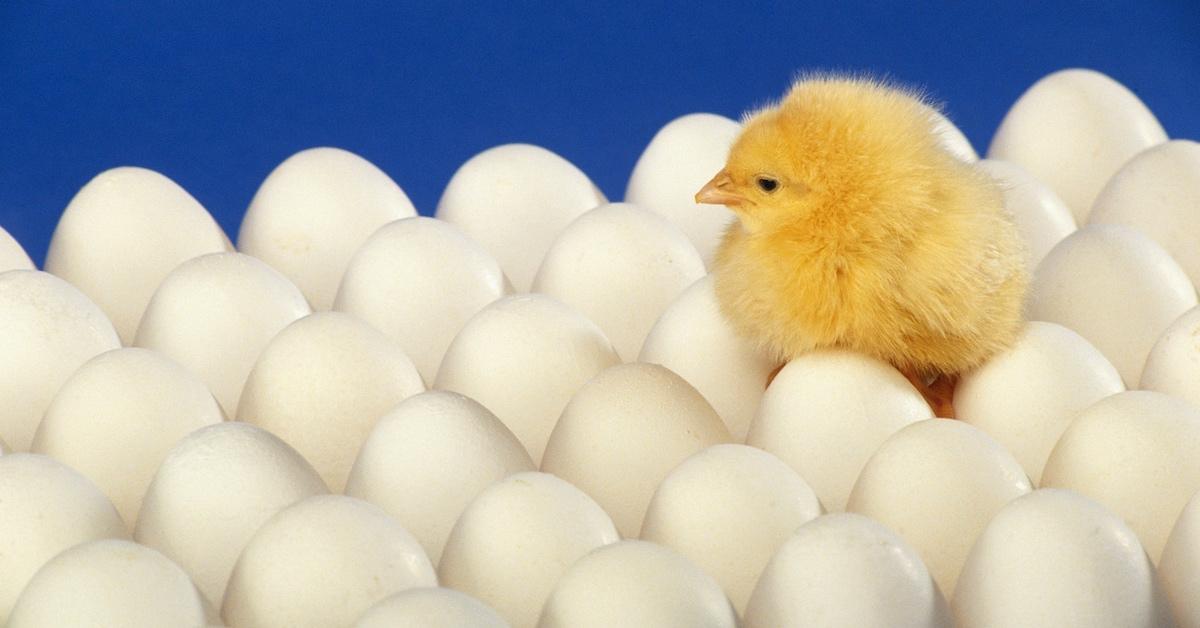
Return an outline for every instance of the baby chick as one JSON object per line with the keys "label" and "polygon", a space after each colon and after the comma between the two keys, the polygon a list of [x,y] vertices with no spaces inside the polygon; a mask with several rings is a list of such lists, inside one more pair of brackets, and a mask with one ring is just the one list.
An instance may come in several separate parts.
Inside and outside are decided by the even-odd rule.
{"label": "baby chick", "polygon": [[798,81],[782,101],[748,116],[723,169],[696,194],[696,202],[727,205],[739,218],[727,229],[714,261],[715,287],[722,312],[738,330],[781,361],[818,347],[842,347],[875,356],[895,365],[925,396],[939,417],[953,417],[952,392],[956,376],[1010,345],[1019,333],[1027,283],[1022,244],[996,184],[982,170],[953,156],[939,141],[934,110],[917,95],[869,79],[820,77]]}

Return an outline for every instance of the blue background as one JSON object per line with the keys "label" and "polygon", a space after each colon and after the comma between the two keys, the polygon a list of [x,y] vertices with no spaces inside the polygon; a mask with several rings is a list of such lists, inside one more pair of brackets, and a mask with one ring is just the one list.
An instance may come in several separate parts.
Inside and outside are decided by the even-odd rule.
{"label": "blue background", "polygon": [[581,167],[612,199],[620,199],[637,157],[659,126],[684,113],[710,111],[733,117],[780,94],[798,69],[865,70],[929,89],[982,153],[1007,108],[1036,78],[1060,68],[1079,66],[1099,69],[1127,85],[1155,112],[1171,137],[1200,138],[1200,2],[1071,3],[865,3],[849,7],[785,2],[738,8],[729,3],[509,3],[451,2],[396,6],[384,3],[108,2],[35,2],[0,0],[0,221],[40,264],[58,216],[77,190],[99,171],[119,165],[138,165],[164,172],[195,195],[234,238],[243,212],[260,182],[276,164],[295,151],[318,145],[342,146],[376,163],[404,188],[422,213],[431,213],[455,168],[472,155],[495,144],[522,141],[549,147]]}

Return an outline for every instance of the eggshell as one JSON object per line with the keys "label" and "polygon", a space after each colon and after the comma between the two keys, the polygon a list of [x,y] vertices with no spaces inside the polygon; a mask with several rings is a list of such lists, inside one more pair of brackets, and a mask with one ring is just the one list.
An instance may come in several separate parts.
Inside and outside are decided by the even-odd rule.
{"label": "eggshell", "polygon": [[987,157],[1016,163],[1052,188],[1071,209],[1077,223],[1085,222],[1094,200],[1107,181],[1126,161],[1145,148],[1167,141],[1166,134],[1155,117],[1133,93],[1106,75],[1088,69],[1068,69],[1053,73],[1039,80],[1020,97],[1008,112],[993,137]]}
{"label": "eggshell", "polygon": [[116,510],[100,490],[79,473],[50,458],[34,454],[16,453],[0,456],[0,623],[6,622],[17,598],[38,569],[61,551],[83,542],[103,538],[127,538],[125,526]]}
{"label": "eggshell", "polygon": [[859,628],[953,628],[944,598],[915,550],[888,528],[866,517],[848,513],[837,513],[820,517],[801,526],[777,551],[761,574],[745,612],[743,628],[777,628],[783,626],[839,626]]}
{"label": "eggshell", "polygon": [[584,212],[606,202],[605,197],[584,173],[562,157],[544,148],[526,144],[508,144],[489,149],[472,157],[455,172],[438,203],[436,217],[456,225],[469,237],[483,246],[498,262],[517,290],[523,292],[528,290],[545,253],[562,229]]}
{"label": "eggshell", "polygon": [[423,391],[424,385],[414,366],[399,345],[359,319],[341,312],[319,312],[296,321],[273,338],[260,355],[246,381],[237,413],[238,419],[261,427],[277,435],[310,461],[332,491],[341,492],[359,449],[380,417],[405,398]]}
{"label": "eggshell", "polygon": [[408,626],[426,628],[509,628],[509,624],[492,609],[471,596],[446,588],[418,588],[405,591],[391,596],[375,605],[355,623],[353,628],[392,628]]}
{"label": "eggshell", "polygon": [[674,467],[693,454],[712,445],[732,441],[729,433],[714,410],[693,387],[677,375],[658,365],[636,363],[610,367],[588,382],[576,393],[564,410],[550,437],[541,466],[543,471],[557,475],[581,488],[598,502],[611,516],[622,536],[628,538],[638,536],[646,509],[656,488]]}
{"label": "eggshell", "polygon": [[186,570],[206,597],[219,607],[230,575],[238,556],[258,528],[278,511],[306,497],[328,492],[317,473],[298,453],[277,437],[257,427],[239,422],[227,422],[199,429],[184,438],[169,451],[147,489],[134,534],[135,541],[159,550]]}
{"label": "eggshell", "polygon": [[891,528],[917,550],[946,597],[952,597],[959,572],[972,544],[994,514],[1010,501],[1031,491],[1030,482],[1017,461],[997,443],[983,432],[961,421],[934,419],[915,423],[894,434],[871,456],[855,484],[847,503],[847,510],[868,516]]}
{"label": "eggshell", "polygon": [[664,311],[646,337],[637,361],[662,365],[679,375],[695,387],[716,410],[737,442],[744,441],[751,421],[762,397],[769,377],[776,365],[773,360],[756,351],[752,343],[737,334],[719,310],[711,276],[705,276],[687,289]]}
{"label": "eggshell", "polygon": [[124,540],[106,539],[81,544],[61,553],[39,570],[19,598],[6,625],[11,628],[32,628],[82,626],[203,626],[207,624],[201,596],[184,571],[157,551]]}
{"label": "eggshell", "polygon": [[233,250],[229,240],[205,208],[185,190],[167,177],[155,171],[134,167],[119,167],[102,172],[86,184],[71,200],[57,224],[46,255],[45,270],[62,278],[78,288],[107,314],[125,345],[132,342],[142,315],[155,290],[165,277],[182,262],[201,255]]}
{"label": "eggshell", "polygon": [[979,160],[978,155],[967,138],[958,127],[939,111],[934,110],[934,130],[940,137],[943,147],[952,154],[963,161],[970,162],[975,162]]}
{"label": "eggshell", "polygon": [[1088,219],[1090,224],[1120,224],[1139,230],[1152,238],[1171,254],[1188,275],[1193,284],[1200,284],[1200,225],[1195,217],[1200,204],[1200,142],[1178,140],[1157,145],[1140,152],[1126,163],[1109,180],[1096,199]]}
{"label": "eggshell", "polygon": [[101,310],[70,284],[48,273],[28,270],[13,270],[0,273],[0,407],[0,435],[16,451],[28,450],[38,423],[59,388],[77,368],[93,356],[121,346],[117,334]]}
{"label": "eggshell", "polygon": [[1026,249],[1027,268],[1032,272],[1051,249],[1059,242],[1077,229],[1075,220],[1070,210],[1050,187],[1039,181],[1018,165],[1002,160],[989,159],[978,162],[979,167],[996,180],[1002,189],[1005,207],[1011,215]]}
{"label": "eggshell", "polygon": [[574,308],[597,324],[611,341],[623,361],[635,360],[650,329],[661,314],[682,291],[705,275],[704,264],[695,249],[678,229],[658,215],[630,204],[618,203],[603,205],[584,214],[570,224],[551,245],[534,280],[532,291],[547,294]]}
{"label": "eggshell", "polygon": [[1180,628],[1200,628],[1200,491],[1189,500],[1175,523],[1162,552],[1158,567],[1159,579]]}
{"label": "eggshell", "polygon": [[0,272],[11,270],[36,270],[35,266],[18,241],[10,235],[7,231],[0,227]]}
{"label": "eggshell", "polygon": [[279,512],[258,529],[240,556],[230,577],[222,610],[224,621],[239,628],[274,626],[325,628],[350,625],[375,603],[392,594],[411,588],[437,586],[435,571],[417,542],[402,526],[377,507],[357,499],[336,495],[319,495],[305,499]]}
{"label": "eggshell", "polygon": [[734,218],[734,214],[724,205],[696,204],[694,196],[725,164],[729,149],[742,126],[736,122],[723,116],[706,113],[695,113],[676,118],[660,129],[651,140],[639,158],[629,179],[624,198],[626,202],[641,206],[662,215],[680,228],[700,254],[706,265],[711,265],[716,248],[725,229]]}
{"label": "eggshell", "polygon": [[472,315],[507,292],[506,281],[498,263],[481,247],[448,223],[423,216],[391,222],[372,235],[350,260],[332,309],[355,315],[374,326],[400,344],[411,358],[426,382],[434,381],[443,356],[452,339]]}
{"label": "eggshell", "polygon": [[1186,503],[1200,488],[1200,409],[1167,395],[1149,391],[1129,391],[1105,398],[1081,412],[1061,437],[1048,459],[1040,486],[1072,489],[1094,500],[1122,517],[1137,534],[1151,559],[1157,562],[1172,526]]}
{"label": "eggshell", "polygon": [[981,628],[988,627],[1057,628],[1065,626],[1087,626],[1091,628],[1154,628],[1172,626],[1170,612],[1155,581],[1154,570],[1132,531],[1115,515],[1095,503],[1069,490],[1043,489],[1017,499],[998,512],[979,537],[963,569],[952,605],[959,628]]}
{"label": "eggshell", "polygon": [[433,563],[438,564],[446,540],[459,515],[482,490],[514,473],[537,469],[518,439],[488,410],[473,400],[451,392],[432,391],[410,397],[380,418],[359,452],[346,484],[346,494],[377,504],[407,528],[418,540]]}
{"label": "eggshell", "polygon": [[984,431],[1012,454],[1035,484],[1040,480],[1045,462],[1058,439],[1078,413],[1100,399],[1125,390],[1119,374],[1100,352],[1075,332],[1056,324],[1030,321],[1012,348],[994,357],[982,366],[962,376],[954,394],[954,401],[957,418]]}
{"label": "eggshell", "polygon": [[225,420],[220,408],[205,385],[188,371],[161,355],[145,349],[125,348],[106,352],[88,361],[65,382],[48,408],[32,442],[31,451],[48,455],[82,473],[107,495],[131,530],[140,510],[144,493],[160,464],[175,443],[193,430]]}
{"label": "eggshell", "polygon": [[1187,311],[1172,323],[1157,341],[1151,350],[1141,375],[1139,388],[1168,394],[1200,407],[1200,343],[1196,342],[1200,334],[1200,306]]}
{"label": "eggshell", "polygon": [[533,628],[550,591],[568,566],[593,549],[617,541],[618,536],[612,521],[602,508],[580,490],[561,479],[545,473],[527,472],[511,476],[485,489],[464,511],[449,536],[439,566],[439,579],[443,585],[473,595],[493,608],[516,628]]}
{"label": "eggshell", "polygon": [[625,628],[736,628],[736,614],[717,583],[701,570],[673,551],[646,541],[623,541],[596,550],[576,562],[561,578],[543,609],[537,628],[607,628],[618,626]]}
{"label": "eggshell", "polygon": [[539,464],[551,431],[564,407],[578,388],[605,368],[621,362],[609,341],[595,324],[567,306],[549,297],[534,294],[507,297],[492,303],[469,320],[447,349],[434,388],[458,392],[476,400],[494,413],[522,442],[535,464]]}
{"label": "eggshell", "polygon": [[673,470],[657,488],[649,504],[641,530],[641,538],[675,550],[703,569],[719,583],[739,612],[743,611],[760,573],[777,549],[799,526],[821,514],[821,506],[809,485],[788,466],[773,455],[745,445],[726,444],[711,447],[691,456]]}
{"label": "eggshell", "polygon": [[1056,322],[1080,334],[1104,354],[1118,370],[1127,386],[1137,383],[1148,354],[1160,334],[1180,315],[1197,304],[1196,293],[1185,273],[1164,250],[1143,234],[1126,227],[1110,225],[1088,225],[1060,242],[1039,265],[1031,285],[1027,311],[1029,319]]}
{"label": "eggshell", "polygon": [[238,250],[263,260],[293,281],[316,310],[326,310],[331,307],[343,274],[352,256],[375,231],[391,221],[417,215],[414,207],[402,189],[386,174],[369,161],[353,153],[338,148],[320,147],[302,151],[291,156],[274,169],[262,183],[247,209],[238,234]]}
{"label": "eggshell", "polygon": [[888,437],[905,426],[933,416],[930,406],[903,376],[891,366],[871,357],[843,350],[817,350],[797,357],[781,370],[766,391],[746,439],[746,444],[768,451],[790,465],[809,483],[828,512],[842,511],[855,480],[869,458]]}

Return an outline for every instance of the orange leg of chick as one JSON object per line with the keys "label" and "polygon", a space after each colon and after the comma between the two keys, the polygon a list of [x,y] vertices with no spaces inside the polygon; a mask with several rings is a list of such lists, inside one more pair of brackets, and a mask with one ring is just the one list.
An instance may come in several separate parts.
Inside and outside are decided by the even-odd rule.
{"label": "orange leg of chick", "polygon": [[786,362],[782,363],[769,373],[766,383],[765,388],[769,387],[781,370],[786,366]]}
{"label": "orange leg of chick", "polygon": [[914,387],[920,392],[932,409],[936,417],[950,419],[956,418],[953,402],[953,396],[957,381],[957,376],[945,375],[939,375],[931,382],[927,383],[921,375],[912,370],[902,369],[901,371]]}

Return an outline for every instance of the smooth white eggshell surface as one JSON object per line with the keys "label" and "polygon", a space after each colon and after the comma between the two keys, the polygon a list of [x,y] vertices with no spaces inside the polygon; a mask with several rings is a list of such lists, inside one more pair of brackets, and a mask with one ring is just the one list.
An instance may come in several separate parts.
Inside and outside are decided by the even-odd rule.
{"label": "smooth white eggshell surface", "polygon": [[1051,453],[1042,476],[1041,486],[1072,489],[1094,500],[1122,517],[1137,534],[1151,559],[1157,562],[1172,526],[1186,503],[1200,488],[1200,409],[1167,395],[1149,391],[1130,391],[1108,397],[1084,410],[1067,429]]}
{"label": "smooth white eggshell surface", "polygon": [[1100,399],[1125,390],[1120,375],[1098,350],[1076,333],[1060,325],[1031,320],[1011,348],[993,357],[981,367],[962,375],[954,394],[954,402],[957,418],[982,430],[1006,448],[1022,466],[1034,483],[1039,482],[1045,462],[1058,439],[1078,413]]}
{"label": "smooth white eggshell surface", "polygon": [[773,360],[756,351],[752,343],[737,334],[719,310],[711,276],[705,276],[687,289],[665,310],[648,334],[637,361],[662,365],[684,378],[698,390],[720,415],[735,441],[743,441],[765,390],[769,375],[776,365]]}
{"label": "smooth white eggshell surface", "polygon": [[346,494],[377,504],[399,521],[417,538],[434,564],[438,563],[446,540],[459,515],[482,490],[512,474],[537,469],[528,453],[517,438],[489,411],[475,401],[457,394],[443,391],[431,391],[409,397],[379,419],[359,452],[346,484]]}
{"label": "smooth white eggshell surface", "polygon": [[1200,206],[1200,142],[1177,140],[1151,147],[1134,156],[1110,179],[1097,198],[1088,219],[1090,224],[1120,224],[1134,228],[1148,235],[1165,248],[1188,274],[1193,284],[1200,285],[1200,222],[1196,219]]}
{"label": "smooth white eggshell surface", "polygon": [[1152,348],[1141,375],[1139,388],[1168,394],[1200,407],[1200,306],[1187,311],[1168,327]]}
{"label": "smooth white eggshell surface", "polygon": [[238,234],[238,250],[265,261],[293,281],[316,310],[325,310],[331,307],[348,262],[365,240],[378,229],[391,221],[417,215],[414,207],[404,192],[388,175],[362,157],[338,148],[320,147],[302,151],[291,156],[274,169],[262,183],[247,209]]}
{"label": "smooth white eggshell surface", "polygon": [[605,197],[584,173],[562,157],[544,148],[526,144],[508,144],[489,149],[472,157],[455,172],[438,203],[436,217],[456,225],[469,237],[480,244],[495,258],[518,291],[527,291],[546,252],[562,230],[579,215],[606,202]]}
{"label": "smooth white eggshell surface", "polygon": [[828,512],[842,511],[854,483],[867,460],[889,436],[907,425],[934,416],[929,404],[894,367],[871,357],[843,350],[819,350],[800,355],[781,370],[766,391],[747,436],[745,443],[772,453],[795,469],[812,487]]}
{"label": "smooth white eggshell surface", "polygon": [[96,355],[120,346],[119,338],[103,312],[82,293],[63,280],[45,272],[26,270],[14,270],[0,273],[0,417],[0,436],[16,451],[28,450],[38,424],[58,389],[79,366]]}
{"label": "smooth white eggshell surface", "polygon": [[615,366],[603,371],[580,389],[565,408],[549,439],[541,466],[542,470],[562,477],[590,495],[610,514],[622,536],[628,538],[638,536],[646,509],[656,488],[673,468],[691,455],[707,447],[732,440],[720,418],[704,398],[687,382],[662,366],[636,363]]}
{"label": "smooth white eggshell surface", "polygon": [[227,422],[199,429],[183,439],[167,454],[147,490],[134,533],[136,542],[158,549],[185,569],[205,596],[219,607],[231,572],[239,554],[259,527],[278,511],[306,497],[327,492],[327,488],[306,460],[277,437],[259,428],[241,422]]}
{"label": "smooth white eggshell surface", "polygon": [[1016,460],[996,442],[981,431],[961,421],[932,419],[910,425],[891,436],[867,462],[852,491],[846,509],[870,517],[894,530],[917,550],[943,592],[951,598],[962,565],[974,541],[994,514],[1011,500],[1029,492],[1032,488],[1028,478]]}
{"label": "smooth white eggshell surface", "polygon": [[979,166],[999,183],[1002,189],[1005,207],[1011,215],[1026,249],[1027,267],[1031,273],[1049,251],[1059,242],[1078,228],[1070,210],[1051,188],[1039,181],[1018,165],[1002,160],[988,159],[979,162]]}
{"label": "smooth white eggshell surface", "polygon": [[700,569],[675,552],[654,543],[630,540],[599,548],[576,562],[561,578],[542,611],[537,628],[610,628],[616,626],[627,628],[736,628],[736,613],[717,583]]}
{"label": "smooth white eggshell surface", "polygon": [[851,513],[836,513],[820,517],[801,526],[777,551],[761,574],[745,612],[743,628],[777,628],[783,626],[830,626],[862,628],[949,628],[953,626],[946,602],[916,551],[892,531],[872,519]]}
{"label": "smooth white eggshell surface", "polygon": [[259,528],[240,556],[230,578],[221,613],[227,624],[241,628],[276,626],[323,628],[352,625],[368,608],[389,595],[411,588],[437,586],[435,571],[417,542],[401,525],[377,507],[357,499],[335,495],[312,496],[279,512]]}
{"label": "smooth white eggshell surface", "polygon": [[624,200],[663,215],[682,230],[707,264],[711,264],[722,234],[734,218],[734,214],[724,205],[697,204],[694,198],[696,193],[725,166],[730,146],[742,127],[735,121],[717,114],[695,113],[675,118],[656,133],[639,158],[630,177],[625,193]]}
{"label": "smooth white eggshell surface", "polygon": [[29,580],[42,565],[64,550],[80,543],[103,538],[127,538],[126,528],[115,508],[103,493],[79,473],[48,457],[34,454],[15,453],[0,456],[0,623],[6,621],[15,601]]}
{"label": "smooth white eggshell surface", "polygon": [[145,491],[160,464],[177,441],[196,429],[224,421],[221,409],[205,385],[187,370],[158,353],[141,348],[124,348],[103,353],[84,364],[64,384],[48,408],[32,442],[31,451],[48,455],[84,474],[110,498],[131,531],[137,518]]}
{"label": "smooth white eggshell surface", "polygon": [[428,628],[509,628],[509,624],[491,608],[474,598],[452,589],[435,587],[412,589],[391,596],[373,606],[354,624],[352,628],[395,628],[399,627]]}
{"label": "smooth white eggshell surface", "polygon": [[37,270],[30,258],[18,241],[0,226],[0,272],[11,270]]}
{"label": "smooth white eggshell surface", "polygon": [[1175,523],[1165,545],[1158,564],[1159,579],[1168,599],[1180,628],[1200,628],[1200,491],[1187,504]]}
{"label": "smooth white eggshell surface", "polygon": [[551,589],[570,565],[593,549],[618,541],[618,535],[612,521],[602,508],[580,490],[561,479],[545,473],[529,472],[514,475],[487,488],[464,511],[447,540],[438,571],[441,584],[477,597],[500,613],[515,628],[532,628]]}
{"label": "smooth white eggshell surface", "polygon": [[704,263],[687,238],[672,224],[657,214],[630,204],[618,203],[603,205],[580,216],[563,231],[548,250],[533,283],[532,291],[546,294],[570,306],[600,326],[623,361],[635,360],[649,331],[660,315],[683,290],[705,275]]}
{"label": "smooth white eggshell surface", "polygon": [[133,345],[158,351],[190,370],[206,383],[228,416],[235,415],[246,378],[263,348],[281,330],[293,321],[310,313],[310,307],[298,289],[281,274],[256,258],[238,253],[218,253],[199,257],[185,262],[171,272],[158,288],[147,307]]}
{"label": "smooth white eggshell surface", "polygon": [[125,345],[132,342],[144,310],[159,284],[180,263],[201,255],[233,250],[228,238],[201,204],[174,181],[155,171],[134,167],[119,167],[102,172],[86,184],[73,198],[59,219],[46,255],[45,270],[70,282],[97,304],[108,315]]}
{"label": "smooth white eggshell surface", "polygon": [[29,583],[14,607],[7,626],[11,628],[34,628],[79,626],[198,627],[207,625],[203,599],[183,569],[155,550],[125,540],[105,539],[78,545],[58,555],[41,569]]}
{"label": "smooth white eggshell surface", "polygon": [[299,452],[310,462],[333,491],[341,492],[359,449],[380,417],[405,398],[423,391],[424,385],[412,362],[397,343],[357,318],[340,312],[318,312],[297,321],[280,332],[265,348],[248,376],[237,412],[237,419],[262,427],[278,436]]}
{"label": "smooth white eggshell surface", "polygon": [[1083,224],[1097,195],[1108,180],[1123,164],[1141,150],[1167,140],[1166,133],[1149,109],[1129,90],[1106,75],[1088,69],[1066,69],[1045,76],[1024,92],[1007,113],[993,137],[986,157],[1015,163],[1052,188],[1071,209],[1077,223]]}
{"label": "smooth white eggshell surface", "polygon": [[340,285],[333,309],[356,315],[398,342],[413,361],[426,382],[434,381],[443,356],[453,338],[471,316],[506,293],[506,279],[497,262],[482,248],[449,223],[426,217],[417,217],[395,221],[381,228],[367,240],[350,261]]}
{"label": "smooth white eggshell surface", "polygon": [[1148,237],[1127,227],[1111,225],[1088,225],[1060,242],[1038,266],[1030,287],[1027,315],[1029,319],[1058,323],[1077,332],[1103,353],[1117,369],[1127,386],[1136,385],[1149,352],[1160,335],[1176,318],[1197,304],[1196,292],[1186,274],[1165,250]]}
{"label": "smooth white eggshell surface", "polygon": [[494,413],[521,441],[535,463],[539,464],[549,436],[565,405],[581,386],[605,368],[621,362],[603,332],[595,324],[571,308],[547,296],[532,294],[506,297],[491,304],[470,319],[448,348],[433,388],[457,392],[476,400]]}
{"label": "smooth white eggshell surface", "polygon": [[703,569],[720,584],[739,612],[743,611],[760,573],[777,549],[798,527],[821,514],[821,506],[808,484],[787,465],[772,455],[756,448],[737,444],[724,444],[711,447],[691,456],[673,470],[656,489],[643,521],[640,538],[675,550]]}
{"label": "smooth white eggshell surface", "polygon": [[1117,516],[1092,501],[1069,490],[1041,489],[1015,500],[998,512],[978,539],[965,563],[953,601],[955,619],[959,628],[1058,628],[1066,626],[1086,626],[1090,628],[1164,628],[1172,625],[1169,609],[1155,580],[1154,569],[1131,529]]}

